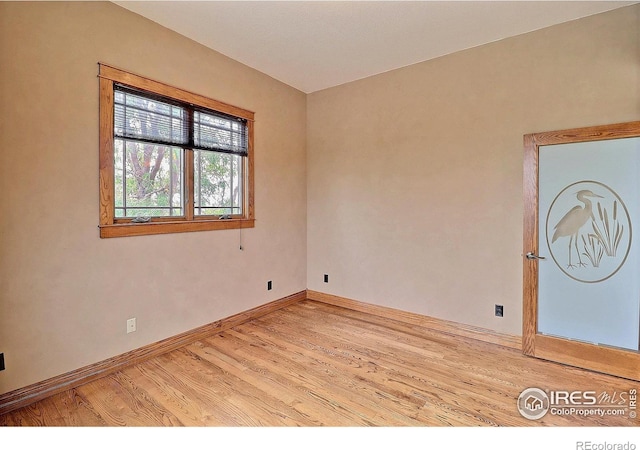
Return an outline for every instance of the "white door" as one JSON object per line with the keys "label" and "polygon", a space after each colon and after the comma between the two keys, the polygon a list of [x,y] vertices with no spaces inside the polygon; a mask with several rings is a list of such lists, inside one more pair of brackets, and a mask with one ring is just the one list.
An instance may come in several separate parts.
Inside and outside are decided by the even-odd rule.
{"label": "white door", "polygon": [[[528,354],[636,379],[640,378],[638,354],[640,342],[640,241],[634,233],[640,230],[640,123],[635,123],[529,135],[525,137],[525,198],[526,209],[525,216],[525,317],[523,333],[523,351]],[[619,371],[616,367],[618,361],[624,366]]]}

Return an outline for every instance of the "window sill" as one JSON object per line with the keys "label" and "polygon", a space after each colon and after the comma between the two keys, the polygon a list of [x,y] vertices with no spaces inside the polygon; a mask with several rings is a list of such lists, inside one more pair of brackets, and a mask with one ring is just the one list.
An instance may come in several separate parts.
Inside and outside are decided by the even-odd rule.
{"label": "window sill", "polygon": [[100,238],[109,238],[135,236],[203,231],[232,229],[249,228],[254,228],[255,224],[255,219],[227,219],[223,220],[207,220],[185,221],[134,223],[128,223],[108,225],[100,225]]}

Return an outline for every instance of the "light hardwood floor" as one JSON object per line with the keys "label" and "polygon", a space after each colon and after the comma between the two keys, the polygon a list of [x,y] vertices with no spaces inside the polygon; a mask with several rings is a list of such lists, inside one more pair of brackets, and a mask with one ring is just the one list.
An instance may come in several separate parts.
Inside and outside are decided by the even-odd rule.
{"label": "light hardwood floor", "polygon": [[0,425],[9,426],[477,426],[637,426],[640,422],[625,416],[593,417],[548,415],[537,421],[527,420],[519,414],[516,403],[519,393],[530,387],[553,390],[584,390],[612,393],[640,389],[640,383],[530,358],[514,350],[465,338],[456,337],[364,313],[306,300],[100,379],[1,416]]}

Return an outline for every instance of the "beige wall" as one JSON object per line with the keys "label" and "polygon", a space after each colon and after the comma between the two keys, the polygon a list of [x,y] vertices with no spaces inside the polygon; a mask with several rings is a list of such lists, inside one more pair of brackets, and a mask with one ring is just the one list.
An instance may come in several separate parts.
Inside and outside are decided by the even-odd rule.
{"label": "beige wall", "polygon": [[[640,120],[640,6],[636,5],[512,38],[309,95],[307,112],[308,288],[368,302],[520,335],[522,306],[522,137],[527,133],[627,121]],[[505,318],[494,318],[495,303],[504,304]],[[322,274],[330,274],[329,284],[322,283]]]}
{"label": "beige wall", "polygon": [[[0,373],[0,394],[122,353],[236,313],[300,291],[306,288],[306,208],[305,155],[306,95],[111,3],[0,2],[0,352],[4,352],[7,369]],[[103,62],[256,112],[256,228],[242,231],[244,251],[239,251],[239,230],[100,240],[98,236],[98,62]],[[138,332],[125,334],[126,318],[137,317]],[[266,280],[273,280],[273,291],[266,291]]]}

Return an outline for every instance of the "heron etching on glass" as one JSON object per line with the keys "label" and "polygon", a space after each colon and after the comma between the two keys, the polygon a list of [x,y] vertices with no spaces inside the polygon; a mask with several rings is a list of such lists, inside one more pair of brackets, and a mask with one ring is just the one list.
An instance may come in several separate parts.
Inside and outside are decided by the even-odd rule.
{"label": "heron etching on glass", "polygon": [[578,267],[584,267],[587,265],[582,262],[578,245],[578,235],[580,230],[592,216],[592,202],[586,197],[595,198],[604,198],[594,193],[590,190],[580,190],[576,195],[577,199],[585,205],[583,206],[577,205],[564,215],[554,228],[554,233],[552,239],[553,244],[559,237],[569,237],[568,252],[568,264],[567,268],[574,268],[577,266],[572,263],[572,244],[574,245],[578,258]]}

